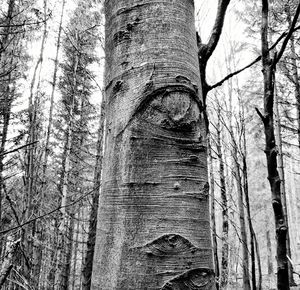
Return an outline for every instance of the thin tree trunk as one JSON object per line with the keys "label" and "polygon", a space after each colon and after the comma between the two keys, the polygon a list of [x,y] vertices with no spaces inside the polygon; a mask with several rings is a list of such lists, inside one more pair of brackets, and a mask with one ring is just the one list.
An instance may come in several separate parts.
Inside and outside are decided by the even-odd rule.
{"label": "thin tree trunk", "polygon": [[62,216],[60,222],[59,231],[60,237],[58,253],[57,269],[56,273],[55,284],[58,288],[56,289],[67,289],[68,284],[64,284],[68,281],[68,277],[66,277],[68,269],[68,262],[66,258],[68,257],[65,247],[66,243],[65,242],[66,236],[68,232],[68,221],[70,220],[70,216],[67,212],[65,207],[67,203],[69,186],[69,173],[71,165],[71,159],[70,161],[71,154],[71,150],[73,138],[74,118],[75,100],[76,88],[77,76],[77,72],[79,61],[79,56],[77,52],[74,59],[73,69],[71,95],[71,102],[69,106],[67,130],[66,139],[66,147],[65,156],[63,156],[63,174],[61,187],[62,189],[61,208],[61,212]]}
{"label": "thin tree trunk", "polygon": [[208,163],[210,167],[209,168],[210,188],[210,194],[211,214],[211,218],[212,236],[213,234],[212,241],[214,257],[215,272],[216,282],[216,286],[217,290],[220,288],[220,280],[219,282],[220,276],[219,262],[218,253],[217,232],[216,227],[215,204],[215,200],[214,181],[214,173],[213,168],[212,151],[210,141],[210,137],[208,137]]}
{"label": "thin tree trunk", "polygon": [[66,256],[64,270],[65,268],[63,275],[62,273],[63,281],[61,290],[62,289],[69,289],[71,274],[71,270],[72,254],[74,245],[74,241],[73,237],[74,233],[74,218],[73,213],[70,217],[68,226],[68,230],[66,242],[66,247],[65,252],[66,250]]}
{"label": "thin tree trunk", "polygon": [[269,9],[268,4],[268,0],[262,0],[262,26],[261,30],[262,54],[262,60],[264,83],[264,116],[258,110],[258,112],[262,119],[264,126],[266,147],[265,148],[265,152],[267,161],[268,179],[270,184],[272,196],[272,203],[274,212],[277,242],[277,284],[278,290],[286,290],[290,289],[289,284],[287,250],[286,242],[287,230],[288,230],[284,214],[281,193],[281,182],[278,171],[277,160],[277,151],[274,130],[274,118],[273,114],[274,96],[274,79],[276,60],[270,58],[268,38],[268,13]]}
{"label": "thin tree trunk", "polygon": [[66,137],[66,144],[65,148],[66,148],[64,155],[63,168],[63,175],[61,189],[62,187],[61,208],[61,213],[60,224],[58,229],[59,233],[58,241],[57,260],[57,264],[55,276],[55,289],[64,289],[64,275],[66,267],[66,236],[68,232],[68,222],[70,218],[67,212],[65,207],[67,203],[68,195],[68,182],[70,167],[70,158],[72,142],[73,124],[74,97],[73,95],[73,100],[70,106],[70,109],[68,125]]}
{"label": "thin tree trunk", "polygon": [[[225,166],[223,158],[222,148],[222,144],[220,119],[218,119],[217,128],[216,127],[217,133],[217,142],[216,142],[219,165],[220,187],[221,192],[222,212],[222,241],[221,264],[220,287],[220,289],[226,289],[228,282],[229,267],[228,263],[229,255],[229,248],[228,239],[229,227],[228,204],[226,187],[225,178]],[[221,112],[220,110],[220,106],[218,106],[218,115],[219,117]]]}
{"label": "thin tree trunk", "polygon": [[99,203],[99,208],[96,244],[91,289],[165,289],[203,288],[214,289],[213,260],[211,248],[210,223],[207,174],[206,137],[202,108],[200,107],[201,89],[194,22],[194,6],[191,0],[175,0],[171,2],[128,1],[111,0],[104,3],[106,19],[106,90],[107,112],[105,151],[103,162],[103,185]]}
{"label": "thin tree trunk", "polygon": [[[233,110],[232,103],[232,80],[230,80],[228,85],[229,105],[229,124],[228,129],[231,139],[231,153],[233,160],[234,167],[233,170],[233,175],[234,175],[237,187],[237,193],[239,213],[240,228],[242,248],[242,255],[243,285],[243,290],[251,290],[250,282],[249,267],[248,243],[246,225],[245,217],[244,200],[244,196],[245,192],[242,191],[246,188],[245,187],[242,182],[241,173],[240,158],[238,150],[239,145],[242,147],[242,145],[237,143],[232,123],[232,114]],[[227,61],[227,66],[229,70],[229,64]],[[255,270],[254,272],[254,279],[255,277]],[[243,119],[240,115],[241,119]],[[254,265],[255,268],[255,262]]]}
{"label": "thin tree trunk", "polygon": [[[286,240],[287,254],[290,259],[292,258],[291,251],[290,239],[289,228],[289,223],[287,207],[287,201],[285,181],[284,163],[283,156],[282,143],[281,124],[279,112],[278,99],[276,88],[276,84],[275,83],[274,94],[274,104],[275,112],[274,116],[275,122],[276,140],[278,152],[278,159],[277,157],[278,163],[278,172],[280,177],[281,183],[281,192],[283,211],[286,223],[288,227],[287,230],[286,236]],[[289,278],[290,286],[297,286],[297,285],[294,280],[293,275],[293,266],[290,261],[288,261],[289,271]]]}
{"label": "thin tree trunk", "polygon": [[[257,289],[256,280],[256,267],[255,254],[256,256],[255,247],[255,239],[256,239],[252,221],[250,205],[249,194],[248,178],[247,155],[247,151],[246,132],[245,119],[244,106],[241,101],[240,103],[241,115],[240,121],[241,123],[243,143],[243,147],[242,158],[243,166],[242,170],[243,174],[243,186],[245,198],[246,207],[250,234],[251,259],[252,279],[252,290],[256,290]],[[260,265],[258,267],[259,271],[259,280],[261,280],[262,274]],[[258,290],[261,290],[261,283],[259,283],[258,286]],[[260,264],[260,259],[257,263]]]}
{"label": "thin tree trunk", "polygon": [[234,175],[236,179],[237,185],[238,203],[239,211],[240,229],[241,233],[242,251],[243,256],[242,260],[243,278],[243,289],[248,290],[252,289],[251,288],[250,284],[249,265],[249,257],[248,253],[247,236],[246,225],[244,209],[243,194],[243,189],[241,177],[240,172],[240,167],[237,159],[238,159],[237,153],[236,144],[235,144],[232,152],[234,161],[235,169]]}
{"label": "thin tree trunk", "polygon": [[104,126],[105,120],[105,99],[102,100],[100,121],[98,133],[96,160],[94,174],[94,182],[93,180],[94,188],[93,197],[92,201],[92,205],[89,220],[89,227],[87,243],[87,248],[85,257],[83,261],[82,279],[82,290],[89,290],[91,287],[91,281],[93,262],[95,245],[97,226],[97,216],[99,204],[99,199],[101,180],[102,163],[103,155]]}
{"label": "thin tree trunk", "polygon": [[262,290],[262,277],[261,260],[260,255],[259,246],[255,232],[253,232],[253,237],[255,245],[255,249],[257,261],[258,269],[258,287],[257,285],[258,290]]}
{"label": "thin tree trunk", "polygon": [[[35,66],[30,88],[30,99],[31,105],[34,97],[34,104],[32,110],[34,110],[33,114],[33,118],[30,123],[31,131],[30,129],[29,143],[35,142],[37,138],[37,134],[35,132],[37,129],[37,118],[38,108],[40,101],[39,93],[40,87],[40,80],[42,67],[44,56],[44,52],[45,44],[47,36],[47,0],[44,0],[43,4],[44,16],[43,22],[44,26],[39,57]],[[35,222],[37,223],[32,223],[32,227],[31,232],[33,233],[32,240],[32,249],[28,252],[32,251],[32,259],[33,265],[31,274],[33,287],[37,289],[39,288],[39,280],[41,268],[42,254],[42,240],[43,230],[40,221]],[[40,195],[39,200],[35,202],[35,204],[32,209],[32,212],[29,211],[29,214],[38,214],[39,210],[41,209],[41,205],[43,201],[42,195]],[[37,172],[33,172],[34,164],[30,164],[31,170],[31,181],[36,183],[36,179],[33,178],[33,175],[37,175]],[[33,163],[35,158],[34,153],[32,148],[30,151],[33,159],[29,160]],[[28,192],[30,196],[34,194],[36,199],[38,198],[37,195],[32,192]],[[34,87],[37,80],[37,87],[35,91]],[[30,191],[34,189],[31,187]],[[37,192],[36,188],[35,190],[36,194]]]}
{"label": "thin tree trunk", "polygon": [[[55,94],[57,79],[57,74],[59,66],[59,62],[58,61],[61,42],[62,24],[64,15],[65,7],[66,0],[63,0],[62,2],[58,32],[56,47],[56,51],[54,63],[54,69],[52,81],[52,86],[50,100],[49,116],[46,137],[44,155],[43,165],[42,182],[41,195],[43,199],[45,190],[48,165],[48,161],[50,150],[50,139],[53,121],[54,96]],[[57,221],[54,221],[54,225],[55,229],[53,232],[54,237],[54,241],[57,241],[53,245],[53,250],[50,255],[51,265],[50,270],[48,276],[47,274],[48,283],[54,287],[55,283],[55,268],[57,257],[57,253],[55,247],[58,242],[58,228],[56,228]]]}
{"label": "thin tree trunk", "polygon": [[[244,154],[243,159],[243,166],[244,188],[245,200],[247,212],[248,221],[249,225],[250,233],[251,263],[252,283],[252,290],[256,290],[256,272],[255,251],[255,244],[254,237],[255,235],[252,222],[251,214],[249,197],[248,186],[248,179],[247,166],[246,157]],[[244,146],[244,150],[246,150],[245,145]]]}
{"label": "thin tree trunk", "polygon": [[77,221],[75,229],[75,244],[73,252],[74,252],[74,256],[71,261],[73,260],[72,283],[72,288],[70,289],[76,289],[77,273],[77,264],[79,248],[79,233],[81,214],[82,211],[80,209],[77,217]]}
{"label": "thin tree trunk", "polygon": [[63,0],[62,3],[59,26],[58,31],[58,35],[56,47],[56,52],[54,64],[54,71],[52,81],[52,87],[50,100],[49,117],[46,136],[45,149],[43,165],[43,174],[42,181],[43,185],[45,185],[46,179],[47,168],[49,152],[50,150],[49,148],[50,144],[50,138],[53,120],[54,95],[55,93],[57,78],[57,74],[59,65],[58,60],[61,42],[62,23],[64,14],[66,0]]}
{"label": "thin tree trunk", "polygon": [[[0,117],[3,118],[3,123],[1,132],[0,153],[0,232],[2,229],[2,215],[3,213],[2,208],[3,192],[4,180],[3,176],[4,170],[4,155],[7,139],[9,125],[11,112],[11,107],[13,98],[12,96],[12,92],[9,85],[7,85],[3,93],[3,98],[1,97],[0,111],[1,115]],[[15,0],[10,0],[8,4],[7,17],[7,21],[5,22],[6,27],[3,32],[3,36],[1,40],[1,44],[3,49],[0,53],[0,63],[1,67],[5,70],[7,67],[6,63],[12,63],[12,60],[6,60],[7,55],[5,50],[7,49],[9,38],[11,31],[11,24],[15,7]],[[3,246],[3,242],[0,238],[0,258],[2,252]],[[7,77],[9,82],[6,84],[11,84],[11,73],[9,73]]]}

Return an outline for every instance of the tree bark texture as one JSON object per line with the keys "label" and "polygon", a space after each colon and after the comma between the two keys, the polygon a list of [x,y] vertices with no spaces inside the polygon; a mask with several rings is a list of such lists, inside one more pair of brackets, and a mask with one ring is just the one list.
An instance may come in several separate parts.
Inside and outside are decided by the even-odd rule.
{"label": "tree bark texture", "polygon": [[103,186],[100,201],[92,283],[92,289],[214,289],[213,261],[211,245],[205,127],[204,123],[196,39],[194,24],[194,4],[192,0],[157,1],[141,0],[107,0],[105,4],[106,28],[106,59],[105,90],[107,105],[107,116],[105,146],[105,153],[103,161]]}

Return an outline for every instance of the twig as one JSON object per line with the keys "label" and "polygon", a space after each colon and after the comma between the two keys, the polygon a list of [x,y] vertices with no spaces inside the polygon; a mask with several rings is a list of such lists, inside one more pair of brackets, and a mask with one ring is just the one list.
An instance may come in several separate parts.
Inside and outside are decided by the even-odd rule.
{"label": "twig", "polygon": [[263,123],[265,122],[265,118],[262,113],[261,113],[257,107],[255,107],[255,109],[260,118],[262,119]]}
{"label": "twig", "polygon": [[40,142],[38,141],[34,141],[34,142],[26,144],[16,148],[9,151],[6,151],[0,154],[0,156],[3,156],[14,152],[19,150],[20,149],[27,147],[31,145],[35,145],[33,144]]}

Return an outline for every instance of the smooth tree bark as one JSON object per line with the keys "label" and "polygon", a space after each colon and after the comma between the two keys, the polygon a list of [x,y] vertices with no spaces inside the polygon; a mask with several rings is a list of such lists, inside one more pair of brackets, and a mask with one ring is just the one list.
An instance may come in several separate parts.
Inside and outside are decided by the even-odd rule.
{"label": "smooth tree bark", "polygon": [[196,39],[194,24],[194,4],[192,0],[175,0],[171,2],[122,0],[110,0],[105,2],[106,28],[106,57],[105,90],[107,105],[107,114],[105,146],[105,153],[103,161],[103,186],[100,198],[96,242],[91,289],[214,289],[213,260],[211,246],[205,130]]}
{"label": "smooth tree bark", "polygon": [[257,111],[263,122],[265,135],[265,151],[267,162],[268,178],[270,185],[272,196],[272,204],[275,218],[275,222],[277,243],[277,288],[280,290],[290,289],[289,284],[288,264],[287,251],[287,246],[286,242],[288,227],[284,213],[282,200],[281,181],[278,171],[277,158],[277,152],[275,136],[274,119],[273,109],[274,105],[274,86],[276,65],[281,58],[284,52],[288,42],[292,34],[300,12],[300,3],[299,3],[289,31],[283,42],[280,51],[271,58],[269,49],[268,32],[268,23],[269,5],[268,0],[262,0],[262,18],[261,33],[262,55],[262,61],[264,84],[264,115],[257,108]]}

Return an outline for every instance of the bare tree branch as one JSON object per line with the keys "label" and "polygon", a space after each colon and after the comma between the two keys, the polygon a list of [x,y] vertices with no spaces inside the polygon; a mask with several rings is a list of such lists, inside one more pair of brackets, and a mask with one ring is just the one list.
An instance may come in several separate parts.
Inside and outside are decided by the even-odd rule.
{"label": "bare tree branch", "polygon": [[230,0],[219,0],[218,3],[217,14],[213,28],[208,42],[205,46],[204,58],[207,60],[209,59],[216,47],[219,41],[221,34],[224,22],[225,16]]}
{"label": "bare tree branch", "polygon": [[295,13],[291,26],[284,40],[280,50],[275,59],[274,58],[273,66],[276,66],[277,62],[278,63],[282,56],[286,48],[287,44],[293,33],[300,13],[300,1],[299,1],[296,12]]}
{"label": "bare tree branch", "polygon": [[[231,78],[236,75],[240,73],[249,68],[256,63],[261,60],[262,56],[261,54],[260,56],[259,56],[247,65],[240,69],[236,71],[229,74],[225,77],[219,81],[212,85],[208,86],[208,91],[209,91],[217,87],[222,85],[223,83]],[[287,36],[288,32],[283,32],[269,49],[269,51],[270,51],[275,48],[282,39],[286,36]],[[300,26],[298,26],[293,28],[293,32],[298,31],[296,30],[300,29]]]}
{"label": "bare tree branch", "polygon": [[16,148],[9,151],[6,151],[0,154],[0,156],[3,156],[14,152],[19,150],[20,149],[33,145],[39,142],[40,141],[34,141],[36,142],[29,143]]}

